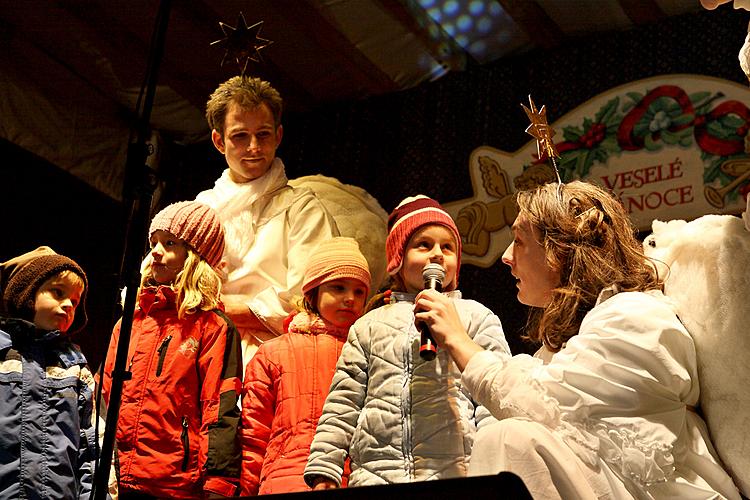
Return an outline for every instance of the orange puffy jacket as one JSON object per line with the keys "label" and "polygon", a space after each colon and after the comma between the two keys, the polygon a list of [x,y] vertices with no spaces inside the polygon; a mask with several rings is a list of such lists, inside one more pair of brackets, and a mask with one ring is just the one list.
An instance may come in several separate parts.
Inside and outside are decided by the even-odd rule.
{"label": "orange puffy jacket", "polygon": [[241,495],[284,493],[310,490],[302,478],[310,447],[335,370],[336,364],[347,335],[347,330],[338,329],[316,317],[300,311],[292,320],[288,332],[263,344],[247,366],[243,385],[241,438],[242,446],[242,464]]}

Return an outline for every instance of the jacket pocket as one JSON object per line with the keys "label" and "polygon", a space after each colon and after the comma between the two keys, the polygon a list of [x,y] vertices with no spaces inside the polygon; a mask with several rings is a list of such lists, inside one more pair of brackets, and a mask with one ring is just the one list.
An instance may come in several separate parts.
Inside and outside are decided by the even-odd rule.
{"label": "jacket pocket", "polygon": [[188,466],[190,458],[190,446],[189,431],[188,420],[187,416],[182,416],[182,429],[181,438],[183,449],[183,458],[181,468],[183,472],[187,471]]}
{"label": "jacket pocket", "polygon": [[167,335],[162,341],[157,349],[158,357],[158,362],[156,372],[157,377],[161,375],[167,351],[168,346],[172,338],[172,335]]}

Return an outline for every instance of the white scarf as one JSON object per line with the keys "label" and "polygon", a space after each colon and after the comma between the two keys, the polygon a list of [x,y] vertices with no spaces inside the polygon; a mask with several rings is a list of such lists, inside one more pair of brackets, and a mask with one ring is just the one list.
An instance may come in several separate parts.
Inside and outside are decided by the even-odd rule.
{"label": "white scarf", "polygon": [[236,183],[229,176],[230,170],[226,169],[216,182],[213,188],[202,192],[196,197],[196,201],[206,204],[216,210],[224,226],[226,245],[225,253],[230,269],[235,269],[241,266],[243,258],[250,250],[254,241],[256,227],[254,219],[254,204],[265,194],[287,184],[287,179],[283,163],[280,158],[275,158],[266,174],[254,180],[244,183]]}

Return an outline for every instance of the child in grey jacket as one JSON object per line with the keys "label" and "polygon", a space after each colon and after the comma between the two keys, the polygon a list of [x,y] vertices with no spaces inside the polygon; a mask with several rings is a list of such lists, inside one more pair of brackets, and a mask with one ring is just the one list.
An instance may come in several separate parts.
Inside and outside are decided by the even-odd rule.
{"label": "child in grey jacket", "polygon": [[414,297],[423,287],[422,269],[428,264],[439,264],[446,272],[441,286],[455,306],[463,326],[475,341],[489,351],[509,355],[509,349],[498,317],[478,302],[464,299],[456,288],[460,266],[461,242],[457,227],[450,216],[435,200],[419,195],[402,201],[389,217],[389,233],[386,243],[388,270],[394,285],[386,294],[388,303],[369,312],[352,326],[338,362],[336,371],[317,429],[305,473],[305,481],[315,489],[335,488],[340,485],[345,459],[351,457],[350,486],[358,486],[427,480],[466,476],[475,432],[480,425],[493,419],[485,409],[474,402],[461,384],[460,373],[447,352],[439,349],[435,359],[427,360],[420,358],[420,333],[414,317]]}

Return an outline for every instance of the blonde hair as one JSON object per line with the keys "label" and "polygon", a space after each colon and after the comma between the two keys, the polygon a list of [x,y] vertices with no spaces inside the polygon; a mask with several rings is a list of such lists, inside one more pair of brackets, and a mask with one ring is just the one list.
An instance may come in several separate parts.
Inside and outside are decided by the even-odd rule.
{"label": "blonde hair", "polygon": [[[219,304],[222,280],[216,270],[212,267],[188,244],[183,241],[187,251],[187,255],[183,268],[177,275],[171,287],[177,294],[176,300],[179,319],[184,319],[186,314],[192,314],[199,310],[206,311],[215,309]],[[141,288],[158,284],[152,279],[151,266],[153,261],[149,254],[142,264],[141,273]]]}
{"label": "blonde hair", "polygon": [[560,284],[553,290],[550,304],[543,309],[532,308],[525,337],[537,342],[541,342],[553,352],[558,352],[569,338],[577,334],[584,316],[593,308],[602,289],[615,284],[621,291],[641,291],[661,288],[662,283],[653,264],[643,252],[642,244],[636,237],[637,233],[621,203],[612,195],[601,188],[590,183],[575,181],[560,186],[556,183],[547,184],[528,191],[522,191],[517,194],[519,217],[524,216],[539,232],[547,263],[553,269],[560,271]]}
{"label": "blonde hair", "polygon": [[241,76],[235,76],[221,84],[211,95],[207,103],[206,112],[206,118],[210,128],[215,130],[224,136],[225,118],[231,103],[235,101],[242,109],[254,109],[265,103],[273,114],[275,128],[280,126],[283,102],[279,93],[269,82],[256,78]]}
{"label": "blonde hair", "polygon": [[74,285],[79,287],[85,290],[86,284],[82,277],[77,273],[68,269],[64,269],[52,277],[54,278],[65,279],[70,281]]}

